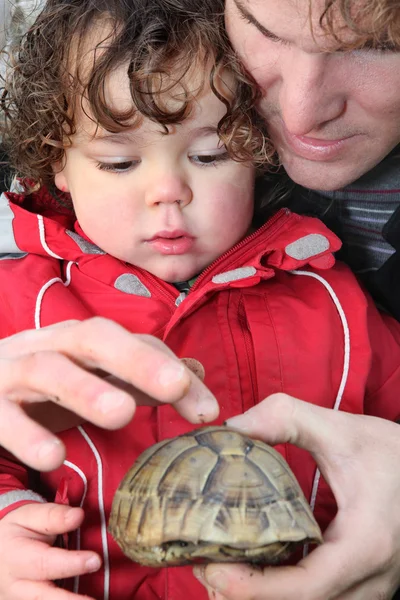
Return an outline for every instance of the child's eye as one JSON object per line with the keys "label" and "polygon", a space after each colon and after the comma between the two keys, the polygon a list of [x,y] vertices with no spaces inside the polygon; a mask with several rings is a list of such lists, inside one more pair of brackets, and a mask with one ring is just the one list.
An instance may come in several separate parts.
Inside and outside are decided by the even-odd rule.
{"label": "child's eye", "polygon": [[140,161],[136,160],[128,160],[130,161],[116,162],[97,162],[97,166],[100,170],[105,171],[116,173],[123,173],[127,172],[131,170],[138,165]]}
{"label": "child's eye", "polygon": [[189,157],[192,162],[200,166],[209,166],[213,165],[214,166],[218,163],[230,160],[230,158],[227,151],[225,150],[201,154],[194,154]]}

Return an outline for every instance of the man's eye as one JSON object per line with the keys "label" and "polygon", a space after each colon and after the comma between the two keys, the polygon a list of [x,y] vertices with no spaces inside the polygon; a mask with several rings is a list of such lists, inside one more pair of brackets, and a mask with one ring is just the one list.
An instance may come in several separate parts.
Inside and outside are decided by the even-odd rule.
{"label": "man's eye", "polygon": [[190,160],[194,163],[198,165],[205,166],[212,165],[229,160],[229,154],[224,150],[223,152],[206,154],[197,154],[190,156]]}
{"label": "man's eye", "polygon": [[131,160],[129,161],[118,162],[110,163],[102,162],[98,162],[97,166],[100,170],[105,171],[117,173],[123,173],[131,170],[139,164],[139,161]]}

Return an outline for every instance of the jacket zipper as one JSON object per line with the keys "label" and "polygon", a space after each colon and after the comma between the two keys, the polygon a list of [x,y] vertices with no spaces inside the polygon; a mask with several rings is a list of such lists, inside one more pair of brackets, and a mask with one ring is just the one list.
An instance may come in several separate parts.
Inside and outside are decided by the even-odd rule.
{"label": "jacket zipper", "polygon": [[[260,235],[261,230],[264,230],[264,226],[246,237],[215,260],[207,267],[202,272],[190,290],[189,294],[200,286],[202,282],[215,267],[217,265],[222,262],[258,236]],[[282,214],[282,211],[278,211],[268,222],[266,226],[270,231],[271,237],[285,224],[290,217],[291,213],[287,210],[286,214]]]}
{"label": "jacket zipper", "polygon": [[[204,269],[186,295],[181,293],[174,297],[175,306],[179,307],[183,300],[196,291],[203,283],[212,271],[216,270],[216,266],[222,267],[226,259],[246,245],[251,241],[264,234],[265,230],[268,230],[270,238],[274,237],[292,216],[291,212],[287,209],[282,209],[272,217],[268,223],[243,239],[219,257]],[[177,319],[172,318],[172,322],[167,326],[166,333],[170,332],[172,328],[176,325]],[[200,296],[190,307],[191,311],[196,303],[200,301]],[[186,312],[184,309],[179,318]]]}
{"label": "jacket zipper", "polygon": [[[256,373],[254,348],[251,334],[250,334],[247,317],[243,301],[242,299],[240,302],[238,314],[239,325],[242,333],[244,349],[248,367],[248,370],[250,378],[253,402],[252,407],[258,402],[258,389]],[[244,410],[248,410],[251,406],[243,406]]]}

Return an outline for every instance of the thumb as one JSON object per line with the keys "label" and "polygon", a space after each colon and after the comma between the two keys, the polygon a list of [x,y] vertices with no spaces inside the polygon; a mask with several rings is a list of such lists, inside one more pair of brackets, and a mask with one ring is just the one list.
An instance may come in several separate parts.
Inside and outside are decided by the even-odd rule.
{"label": "thumb", "polygon": [[338,412],[299,400],[285,394],[273,394],[242,415],[231,418],[225,423],[230,427],[273,445],[280,443],[291,443],[310,452],[316,461],[321,472],[331,487],[339,503],[341,498],[340,490],[349,487],[349,478],[355,477],[359,464],[358,457],[368,430],[374,425],[369,421],[381,421],[372,417]]}
{"label": "thumb", "polygon": [[335,426],[331,419],[333,411],[313,405],[282,393],[278,393],[270,396],[243,414],[231,418],[226,421],[226,425],[272,445],[288,442],[314,453],[321,451],[325,439],[329,445],[330,436],[334,436]]}
{"label": "thumb", "polygon": [[22,506],[5,516],[3,520],[10,519],[15,524],[40,534],[48,536],[56,535],[69,532],[78,528],[81,524],[84,517],[83,509],[50,503],[32,503]]}

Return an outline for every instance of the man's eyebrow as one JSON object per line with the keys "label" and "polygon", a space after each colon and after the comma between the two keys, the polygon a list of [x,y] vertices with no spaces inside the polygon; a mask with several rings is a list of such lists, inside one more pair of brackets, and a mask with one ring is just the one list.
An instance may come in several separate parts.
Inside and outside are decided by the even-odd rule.
{"label": "man's eyebrow", "polygon": [[[356,47],[351,44],[349,46],[345,43],[341,46],[334,47],[332,51],[335,52],[346,52],[350,49],[367,50],[381,50],[389,52],[399,52],[400,50],[399,46],[392,42],[386,41],[381,42],[373,40],[368,40]],[[286,41],[277,36],[265,27],[246,9],[241,0],[233,0],[234,3],[238,11],[243,19],[254,26],[263,36],[273,41],[277,42],[277,41],[281,42]]]}
{"label": "man's eyebrow", "polygon": [[386,40],[381,41],[377,40],[368,40],[359,47],[360,50],[366,49],[367,50],[378,50],[390,52],[399,52],[400,50],[399,46],[394,43],[394,42]]}
{"label": "man's eyebrow", "polygon": [[265,37],[274,41],[281,41],[281,39],[263,26],[243,5],[239,0],[233,0],[238,11],[244,20],[255,26],[258,31]]}

